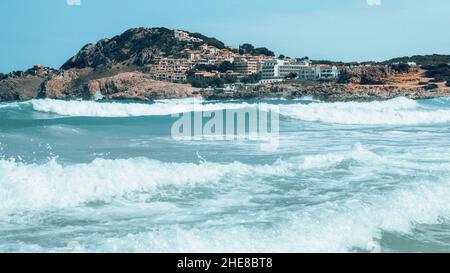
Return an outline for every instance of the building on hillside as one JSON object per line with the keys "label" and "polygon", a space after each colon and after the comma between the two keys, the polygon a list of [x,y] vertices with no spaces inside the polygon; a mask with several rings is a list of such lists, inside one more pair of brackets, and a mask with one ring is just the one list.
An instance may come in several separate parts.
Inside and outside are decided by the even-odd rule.
{"label": "building on hillside", "polygon": [[180,30],[174,30],[174,35],[177,40],[192,43],[202,43],[203,41],[203,40],[199,38],[193,37],[188,33],[184,31]]}
{"label": "building on hillside", "polygon": [[339,71],[337,67],[336,66],[324,65],[320,65],[319,67],[318,65],[318,70],[319,78],[322,79],[334,79],[338,78],[339,75]]}
{"label": "building on hillside", "polygon": [[339,73],[337,66],[332,66],[320,65],[312,66],[309,60],[293,61],[295,60],[269,60],[264,63],[262,67],[262,78],[265,83],[267,80],[280,79],[284,79],[292,75],[296,78],[304,80],[319,79],[334,79],[338,77]]}
{"label": "building on hillside", "polygon": [[339,70],[336,66],[322,65],[317,65],[313,66],[305,67],[298,73],[298,79],[308,80],[319,79],[334,79],[338,78],[339,74]]}
{"label": "building on hillside", "polygon": [[180,51],[178,55],[182,58],[188,59],[189,61],[194,62],[200,59],[202,55],[200,51],[196,50],[188,49],[184,49]]}
{"label": "building on hillside", "polygon": [[212,78],[220,76],[218,75],[220,74],[216,71],[209,72],[207,71],[197,71],[199,72],[195,72],[194,75],[195,78]]}
{"label": "building on hillside", "polygon": [[297,75],[297,78],[303,80],[309,80],[316,79],[320,77],[320,73],[319,68],[318,66],[308,66],[306,67],[302,67],[304,68],[300,70]]}
{"label": "building on hillside", "polygon": [[234,69],[235,71],[245,76],[259,73],[261,70],[261,64],[258,59],[250,57],[246,58],[242,57],[236,57],[238,58],[234,58],[234,63],[233,61]]}
{"label": "building on hillside", "polygon": [[297,62],[299,61],[291,60],[271,60],[264,62],[262,70],[263,70],[262,77],[264,79],[283,79],[291,75],[297,76],[305,70],[310,68],[309,63],[303,61]]}
{"label": "building on hillside", "polygon": [[222,63],[226,61],[233,62],[236,53],[226,48],[222,49],[219,49],[213,46],[206,44],[202,44],[197,50],[189,49],[184,49],[180,51],[177,55],[179,58],[183,58],[187,59],[194,64],[215,65]]}
{"label": "building on hillside", "polygon": [[311,68],[307,62],[302,61],[298,62],[297,61],[293,61],[291,62],[285,62],[283,65],[279,66],[279,77],[282,78],[286,78],[290,76],[291,75],[296,75],[293,77],[298,77],[298,75],[306,70],[307,71],[311,69]]}
{"label": "building on hillside", "polygon": [[279,79],[280,77],[279,70],[280,72],[279,67],[285,64],[285,60],[272,59],[274,60],[268,60],[264,62],[261,69],[262,73],[262,79],[264,80]]}
{"label": "building on hillside", "polygon": [[154,63],[149,65],[150,75],[155,79],[164,81],[179,82],[183,82],[187,80],[186,72],[193,68],[193,64],[186,59],[162,58],[156,58]]}

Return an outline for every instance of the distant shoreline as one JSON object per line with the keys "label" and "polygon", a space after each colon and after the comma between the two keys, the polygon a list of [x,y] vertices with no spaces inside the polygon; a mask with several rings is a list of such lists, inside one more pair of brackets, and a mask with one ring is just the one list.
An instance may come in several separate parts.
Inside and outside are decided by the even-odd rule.
{"label": "distant shoreline", "polygon": [[41,98],[69,100],[81,99],[92,100],[100,96],[108,100],[116,100],[123,99],[148,101],[153,100],[201,96],[207,99],[237,99],[278,97],[290,99],[308,96],[327,101],[383,100],[398,97],[405,97],[419,99],[450,96],[450,55],[433,55],[406,57],[389,60],[385,62],[344,63],[329,61],[314,61],[306,57],[298,58],[281,55],[277,56],[267,48],[244,44],[235,49],[218,40],[198,33],[162,28],[134,28],[110,39],[103,39],[94,44],[87,44],[74,56],[65,62],[59,70],[39,65],[24,71],[17,71],[6,74],[0,74],[0,101],[19,101]]}

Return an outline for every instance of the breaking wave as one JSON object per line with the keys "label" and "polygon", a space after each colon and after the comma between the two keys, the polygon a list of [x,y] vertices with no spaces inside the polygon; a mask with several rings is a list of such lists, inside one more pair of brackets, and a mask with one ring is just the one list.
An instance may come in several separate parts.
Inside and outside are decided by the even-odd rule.
{"label": "breaking wave", "polygon": [[218,182],[227,175],[275,174],[280,169],[273,169],[269,166],[250,166],[238,162],[226,164],[211,163],[207,162],[197,164],[191,163],[165,163],[144,158],[137,158],[133,159],[119,159],[113,160],[97,159],[90,163],[64,166],[54,159],[42,165],[17,162],[13,160],[0,160],[0,214],[20,211],[48,209],[54,208],[58,209],[76,206],[84,203],[98,201],[107,201],[135,191],[151,192],[162,186],[172,185],[177,186],[202,183],[214,183]]}
{"label": "breaking wave", "polygon": [[423,106],[419,102],[405,98],[398,98],[386,101],[362,102],[313,103],[307,105],[301,104],[292,105],[281,107],[281,114],[285,116],[305,121],[331,123],[334,124],[350,124],[385,125],[406,125],[446,123],[450,122],[450,109],[446,108],[439,108],[439,109]]}
{"label": "breaking wave", "polygon": [[450,216],[450,202],[444,201],[450,193],[450,182],[430,187],[417,187],[407,190],[399,190],[389,195],[372,197],[367,200],[350,199],[345,202],[325,204],[299,212],[293,212],[287,216],[290,220],[276,226],[269,230],[263,228],[240,226],[221,228],[195,228],[191,229],[178,226],[153,231],[127,235],[123,237],[109,238],[94,249],[84,249],[84,251],[125,252],[215,252],[219,253],[226,252],[287,252],[350,252],[360,250],[375,252],[381,252],[380,242],[384,232],[391,232],[410,233],[415,224],[431,224],[438,223],[441,216]]}
{"label": "breaking wave", "polygon": [[88,101],[66,101],[49,99],[33,100],[27,102],[0,104],[0,108],[14,108],[24,106],[30,106],[34,111],[72,117],[127,117],[150,116],[162,116],[189,112],[246,109],[263,105],[265,110],[270,109],[280,112],[280,115],[286,117],[302,121],[349,125],[412,125],[450,123],[450,104],[448,99],[441,98],[425,101],[416,101],[405,98],[398,98],[385,101],[361,102],[342,102],[328,103],[317,101],[293,100],[286,104],[278,105],[266,100],[261,104],[232,101],[227,103],[221,102],[205,102],[191,98],[188,99],[158,100],[152,104],[143,103],[102,102]]}
{"label": "breaking wave", "polygon": [[51,113],[63,116],[82,117],[126,117],[149,116],[159,116],[176,114],[188,112],[201,111],[213,111],[225,109],[239,109],[249,107],[247,103],[233,104],[224,103],[202,104],[199,110],[199,101],[193,99],[171,100],[159,100],[152,104],[142,103],[99,102],[91,101],[67,101],[48,99],[41,100],[32,100],[29,102],[34,110],[40,112]]}
{"label": "breaking wave", "polygon": [[[79,251],[132,252],[268,252],[345,252],[360,249],[368,251],[380,251],[379,241],[385,231],[409,233],[416,223],[432,224],[450,215],[450,204],[447,200],[450,193],[450,182],[435,181],[424,183],[420,181],[409,181],[405,184],[398,183],[393,191],[382,195],[366,184],[360,193],[346,189],[343,196],[320,201],[328,193],[319,193],[330,187],[338,191],[338,184],[325,184],[334,182],[319,181],[308,186],[306,192],[295,198],[312,198],[314,205],[297,206],[281,211],[268,207],[264,214],[257,214],[274,220],[269,228],[257,224],[247,225],[243,222],[233,223],[238,220],[226,215],[219,219],[210,219],[203,224],[192,227],[181,225],[172,225],[122,236],[96,238],[95,242],[80,246]],[[111,202],[115,200],[140,203],[139,199],[128,199],[132,193],[152,193],[161,191],[166,187],[182,188],[197,185],[208,186],[219,194],[226,186],[241,189],[249,187],[262,194],[269,181],[276,181],[275,177],[295,180],[304,175],[326,173],[341,167],[343,163],[367,166],[382,170],[399,162],[380,156],[359,144],[347,151],[302,156],[279,160],[269,165],[250,165],[238,162],[226,163],[166,163],[145,158],[107,160],[97,159],[90,163],[63,166],[54,159],[44,164],[29,164],[7,160],[0,160],[0,214],[4,220],[9,216],[23,212],[68,209],[86,205],[91,202]],[[206,198],[196,200],[198,206],[220,210],[243,197],[228,195],[226,201],[217,200],[213,207]],[[68,249],[53,249],[50,251],[71,251]],[[354,176],[363,175],[355,171]],[[448,165],[438,167],[448,169]],[[34,251],[43,251],[35,249],[28,249]],[[170,211],[171,207],[163,209]]]}

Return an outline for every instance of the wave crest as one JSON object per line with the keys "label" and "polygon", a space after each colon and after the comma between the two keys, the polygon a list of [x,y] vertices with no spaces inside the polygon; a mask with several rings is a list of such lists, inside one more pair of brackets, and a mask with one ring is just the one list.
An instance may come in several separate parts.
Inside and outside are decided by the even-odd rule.
{"label": "wave crest", "polygon": [[63,116],[80,117],[127,117],[150,116],[162,116],[197,111],[213,111],[225,109],[238,109],[247,107],[249,105],[245,103],[238,104],[224,103],[205,104],[200,109],[196,109],[199,105],[199,101],[194,99],[172,100],[160,100],[152,104],[142,103],[130,103],[108,102],[82,101],[67,101],[48,99],[32,100],[29,102],[34,110],[40,112],[51,113]]}
{"label": "wave crest", "polygon": [[450,122],[450,110],[436,109],[423,107],[417,102],[413,100],[405,98],[397,98],[386,101],[360,102],[313,103],[305,105],[299,104],[286,106],[281,108],[281,114],[285,116],[305,121],[331,123],[334,124],[359,125],[404,125],[427,124],[446,123]]}

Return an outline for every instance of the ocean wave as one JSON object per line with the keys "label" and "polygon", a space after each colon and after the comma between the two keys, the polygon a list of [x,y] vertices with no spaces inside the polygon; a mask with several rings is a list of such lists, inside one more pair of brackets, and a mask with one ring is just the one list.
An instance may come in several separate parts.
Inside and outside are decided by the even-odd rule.
{"label": "ocean wave", "polygon": [[84,203],[98,201],[107,201],[136,191],[145,192],[151,192],[162,186],[177,186],[202,183],[216,183],[228,175],[278,175],[281,170],[266,166],[251,166],[237,162],[226,164],[204,162],[199,164],[189,163],[165,163],[144,158],[136,158],[134,159],[119,159],[113,160],[97,159],[90,163],[65,166],[59,164],[55,158],[43,165],[21,163],[13,160],[0,160],[0,214],[5,214],[30,210],[61,209],[76,206]]}
{"label": "ocean wave", "polygon": [[163,228],[119,237],[109,237],[100,239],[93,245],[81,246],[82,251],[105,252],[199,252],[212,252],[216,253],[231,252],[348,252],[360,251],[377,252],[383,251],[379,241],[383,239],[384,232],[389,232],[409,234],[416,224],[434,224],[439,222],[440,217],[449,216],[450,212],[450,202],[446,202],[450,193],[450,182],[425,186],[416,186],[410,189],[401,189],[383,196],[367,196],[366,200],[351,198],[342,202],[328,203],[307,208],[303,211],[294,211],[283,216],[289,221],[281,221],[276,225],[268,229],[263,227],[227,224],[227,219],[202,227],[189,228],[178,225]]}
{"label": "ocean wave", "polygon": [[214,184],[220,182],[240,181],[257,177],[294,177],[305,171],[311,171],[315,169],[328,169],[341,163],[354,161],[363,163],[372,164],[377,161],[381,162],[382,158],[364,147],[360,144],[356,144],[352,149],[345,151],[280,159],[271,164],[265,165],[251,165],[242,163],[238,161],[230,163],[215,163],[209,162],[200,157],[200,163],[166,163],[146,158],[118,159],[96,159],[90,163],[69,165],[64,166],[55,158],[44,164],[28,164],[4,159],[0,159],[0,214],[7,214],[18,211],[56,209],[67,208],[91,202],[112,200],[137,191],[150,193],[156,191],[159,187],[170,186],[180,187],[195,184]]}
{"label": "ocean wave", "polygon": [[348,151],[322,154],[314,155],[304,156],[300,165],[300,168],[306,170],[306,169],[321,168],[328,168],[334,165],[350,160],[355,160],[361,162],[372,160],[380,160],[381,157],[367,149],[366,149],[359,143],[357,143],[352,150]]}
{"label": "ocean wave", "polygon": [[99,102],[89,101],[67,101],[48,99],[32,100],[29,102],[34,110],[40,112],[51,113],[63,116],[82,117],[126,117],[149,116],[160,116],[199,111],[213,111],[227,109],[239,109],[251,106],[246,103],[235,104],[227,103],[202,104],[202,101],[191,99],[173,100],[159,100],[152,104],[140,103]]}
{"label": "ocean wave", "polygon": [[201,183],[216,183],[227,177],[239,181],[238,177],[248,177],[253,179],[257,176],[281,176],[292,177],[298,172],[308,169],[329,167],[343,161],[351,159],[361,161],[368,160],[375,155],[360,145],[356,145],[352,150],[344,152],[310,156],[296,157],[284,160],[279,160],[269,165],[250,165],[237,162],[223,164],[207,162],[203,160],[199,163],[166,163],[145,158],[106,160],[108,159],[96,159],[90,163],[64,166],[55,158],[44,164],[29,164],[4,159],[0,160],[0,214],[7,214],[20,211],[35,210],[58,209],[71,207],[90,202],[111,200],[136,191],[152,192],[163,186],[182,186]]}
{"label": "ocean wave", "polygon": [[17,102],[9,102],[5,103],[0,103],[0,109],[5,108],[16,108],[20,106],[21,105]]}
{"label": "ocean wave", "polygon": [[305,121],[355,125],[361,124],[368,125],[405,125],[428,124],[446,123],[450,122],[450,110],[442,109],[432,109],[424,107],[416,101],[405,98],[397,98],[386,101],[360,102],[313,103],[305,105],[301,104],[282,106],[280,113],[285,116],[296,119]]}
{"label": "ocean wave", "polygon": [[363,102],[342,102],[328,103],[316,101],[306,104],[301,100],[295,100],[288,104],[277,105],[267,101],[263,103],[229,102],[206,102],[190,98],[189,99],[159,100],[152,104],[140,103],[103,102],[85,101],[65,101],[49,99],[33,100],[26,102],[5,105],[4,107],[11,107],[19,105],[30,105],[34,111],[72,117],[127,117],[150,116],[162,116],[190,112],[247,109],[263,105],[265,109],[279,111],[280,115],[286,117],[302,121],[349,125],[412,125],[450,123],[450,110],[444,99],[437,99],[424,103],[405,98],[398,98],[385,101]]}
{"label": "ocean wave", "polygon": [[[415,224],[432,224],[450,215],[450,204],[447,200],[450,193],[450,183],[442,180],[396,182],[393,189],[382,194],[364,176],[372,177],[380,172],[390,172],[407,165],[413,161],[397,158],[386,158],[358,144],[349,150],[281,159],[269,165],[250,165],[239,162],[225,163],[214,163],[203,160],[199,163],[166,163],[145,158],[107,160],[99,158],[88,164],[61,165],[56,158],[42,165],[21,163],[10,160],[0,160],[0,213],[4,222],[10,215],[17,218],[24,212],[36,212],[41,215],[45,210],[75,209],[81,213],[87,204],[118,201],[119,206],[143,206],[141,197],[129,197],[135,192],[140,194],[164,192],[165,187],[172,187],[178,192],[181,188],[193,186],[207,186],[219,195],[212,198],[196,198],[196,207],[208,217],[208,212],[218,213],[234,204],[241,209],[256,207],[251,199],[277,195],[273,188],[267,187],[270,181],[289,180],[297,184],[305,174],[319,177],[328,173],[344,162],[356,162],[347,179],[315,180],[314,184],[308,184],[304,191],[294,193],[300,204],[302,198],[311,199],[312,205],[293,205],[283,210],[267,205],[263,211],[252,212],[248,215],[225,214],[218,218],[212,217],[195,226],[183,225],[182,220],[177,224],[159,226],[126,235],[97,234],[77,241],[77,250],[85,252],[292,252],[346,252],[358,249],[377,252],[381,250],[380,242],[385,231],[407,233],[411,232]],[[42,249],[37,245],[22,245],[21,251],[71,251],[70,246],[62,248]],[[182,209],[165,206],[161,209],[165,213],[183,213]],[[333,193],[345,190],[337,199],[334,195],[328,196],[327,189],[332,189]],[[360,191],[356,191],[352,184],[362,183],[358,178],[365,182]],[[244,196],[248,189],[252,192],[257,192],[256,196]],[[232,192],[224,195],[224,189],[232,188]],[[448,169],[448,165],[438,167],[440,171]],[[378,181],[383,188],[387,181]],[[293,193],[289,190],[282,194],[288,195]],[[189,208],[192,212],[195,217],[195,209]],[[429,164],[422,169],[428,171]]]}

